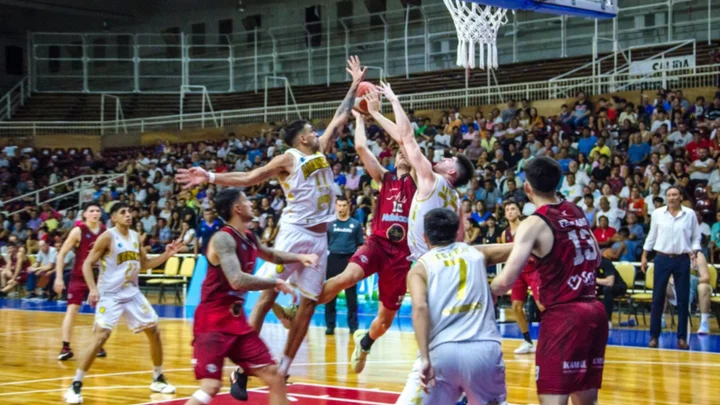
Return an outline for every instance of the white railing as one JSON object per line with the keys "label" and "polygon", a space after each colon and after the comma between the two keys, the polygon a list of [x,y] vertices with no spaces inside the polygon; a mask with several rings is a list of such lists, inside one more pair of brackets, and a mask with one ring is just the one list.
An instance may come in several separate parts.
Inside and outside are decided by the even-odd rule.
{"label": "white railing", "polygon": [[0,99],[0,120],[8,120],[12,118],[12,115],[17,108],[24,105],[26,100],[31,97],[29,76],[25,76],[4,95]]}
{"label": "white railing", "polygon": [[[110,185],[117,182],[118,180],[122,180],[122,190],[127,186],[127,174],[121,173],[112,173],[114,174],[92,175],[81,175],[16,197],[0,202],[0,210],[15,201],[32,200],[36,206],[46,203],[69,198],[75,195],[79,196],[76,208],[81,208],[82,204],[92,200],[92,193],[88,198],[88,192],[96,185]],[[62,194],[57,194],[52,193],[54,189],[65,184],[69,184],[73,185],[73,190]],[[25,208],[10,212],[5,212],[6,216],[10,217],[15,214],[24,211]]]}
{"label": "white railing", "polygon": [[[437,110],[448,109],[457,105],[476,106],[500,104],[508,98],[539,100],[562,99],[565,93],[583,89],[595,89],[595,94],[605,94],[614,92],[621,88],[627,90],[657,89],[663,87],[681,88],[716,87],[720,75],[720,64],[699,66],[689,69],[661,70],[640,80],[626,72],[610,75],[602,75],[595,77],[584,77],[506,85],[471,88],[404,95],[399,96],[401,102],[408,108],[419,110]],[[266,122],[281,121],[287,118],[288,108],[294,108],[300,116],[311,119],[332,118],[341,100],[333,101],[299,104],[292,106],[281,105],[237,110],[216,111],[220,127],[243,124],[263,122],[263,116]],[[14,122],[0,122],[0,136],[19,136],[65,134],[100,134],[103,129],[108,133],[116,129],[116,125],[113,121],[41,122]],[[184,128],[201,128],[206,120],[205,114],[201,113],[188,114],[124,120],[129,132],[141,132],[172,129],[179,130],[181,120]]]}

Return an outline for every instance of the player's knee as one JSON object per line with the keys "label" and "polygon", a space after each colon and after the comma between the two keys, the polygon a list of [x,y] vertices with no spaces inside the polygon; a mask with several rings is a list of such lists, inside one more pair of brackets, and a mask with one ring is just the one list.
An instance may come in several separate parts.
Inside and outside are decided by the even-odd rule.
{"label": "player's knee", "polygon": [[102,346],[109,338],[111,334],[111,330],[109,329],[102,328],[98,328],[94,335],[94,340],[96,345],[98,345]]}
{"label": "player's knee", "polygon": [[211,397],[215,397],[219,392],[223,383],[219,380],[207,379],[203,379],[201,383],[200,389],[205,393]]}
{"label": "player's knee", "polygon": [[309,299],[303,298],[298,308],[298,316],[305,318],[311,318],[314,313],[317,306],[317,302]]}
{"label": "player's knee", "polygon": [[521,301],[512,301],[512,310],[517,313],[523,311],[523,302]]}

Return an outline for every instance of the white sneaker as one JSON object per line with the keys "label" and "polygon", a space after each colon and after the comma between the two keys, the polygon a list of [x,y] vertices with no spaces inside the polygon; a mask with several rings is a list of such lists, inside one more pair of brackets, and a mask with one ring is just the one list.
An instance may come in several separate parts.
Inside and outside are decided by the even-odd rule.
{"label": "white sneaker", "polygon": [[79,392],[76,393],[73,388],[74,387],[71,387],[65,392],[64,397],[66,403],[71,404],[79,404],[83,403],[83,398],[81,393]]}
{"label": "white sneaker", "polygon": [[516,354],[528,354],[535,353],[536,349],[534,345],[533,344],[526,341],[523,341],[521,345],[513,352]]}
{"label": "white sneaker", "polygon": [[167,394],[173,394],[176,392],[176,388],[170,384],[166,380],[162,374],[156,378],[150,386],[151,391],[158,393]]}
{"label": "white sneaker", "polygon": [[701,321],[700,325],[698,329],[697,334],[701,335],[705,335],[709,334],[709,322],[707,321]]}
{"label": "white sneaker", "polygon": [[355,373],[359,373],[362,372],[365,366],[367,356],[370,352],[369,350],[367,351],[363,350],[360,342],[364,336],[367,332],[363,330],[356,330],[353,336],[355,346],[353,352],[351,359],[351,364]]}

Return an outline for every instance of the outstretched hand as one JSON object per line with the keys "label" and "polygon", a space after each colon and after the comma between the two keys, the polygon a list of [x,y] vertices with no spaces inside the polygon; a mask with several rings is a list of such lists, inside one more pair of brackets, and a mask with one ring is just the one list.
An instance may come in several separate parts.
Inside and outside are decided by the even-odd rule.
{"label": "outstretched hand", "polygon": [[380,97],[378,91],[373,89],[365,94],[364,98],[367,102],[369,114],[380,112]]}
{"label": "outstretched hand", "polygon": [[183,189],[190,189],[194,187],[205,183],[209,181],[209,176],[207,171],[199,167],[193,167],[189,169],[184,169],[182,168],[178,169],[178,172],[175,177],[175,181],[183,186]]}
{"label": "outstretched hand", "polygon": [[356,56],[351,56],[347,62],[348,67],[346,69],[347,73],[351,76],[354,84],[358,84],[364,80],[366,73],[366,67],[361,67],[359,58]]}
{"label": "outstretched hand", "polygon": [[377,90],[383,94],[388,101],[393,102],[398,100],[397,96],[396,95],[393,91],[389,83],[385,82],[381,82],[381,83],[378,87],[377,85]]}
{"label": "outstretched hand", "polygon": [[180,251],[185,244],[179,239],[171,242],[172,243],[167,244],[165,249],[165,253],[167,253],[171,256],[173,256],[180,252]]}

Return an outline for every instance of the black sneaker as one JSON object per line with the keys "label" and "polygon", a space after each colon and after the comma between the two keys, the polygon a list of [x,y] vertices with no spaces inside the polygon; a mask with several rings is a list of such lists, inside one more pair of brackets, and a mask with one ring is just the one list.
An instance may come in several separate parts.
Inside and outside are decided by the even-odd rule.
{"label": "black sneaker", "polygon": [[101,348],[99,352],[97,353],[96,357],[99,358],[106,358],[107,356],[107,352],[103,349],[105,348]]}
{"label": "black sneaker", "polygon": [[233,398],[240,401],[248,401],[248,394],[247,389],[248,377],[246,373],[240,372],[240,368],[238,366],[230,375],[231,388],[230,393]]}
{"label": "black sneaker", "polygon": [[70,347],[63,347],[60,353],[57,357],[58,360],[62,361],[66,361],[72,358],[74,355]]}
{"label": "black sneaker", "polygon": [[327,328],[325,334],[329,336],[334,335],[334,328]]}

